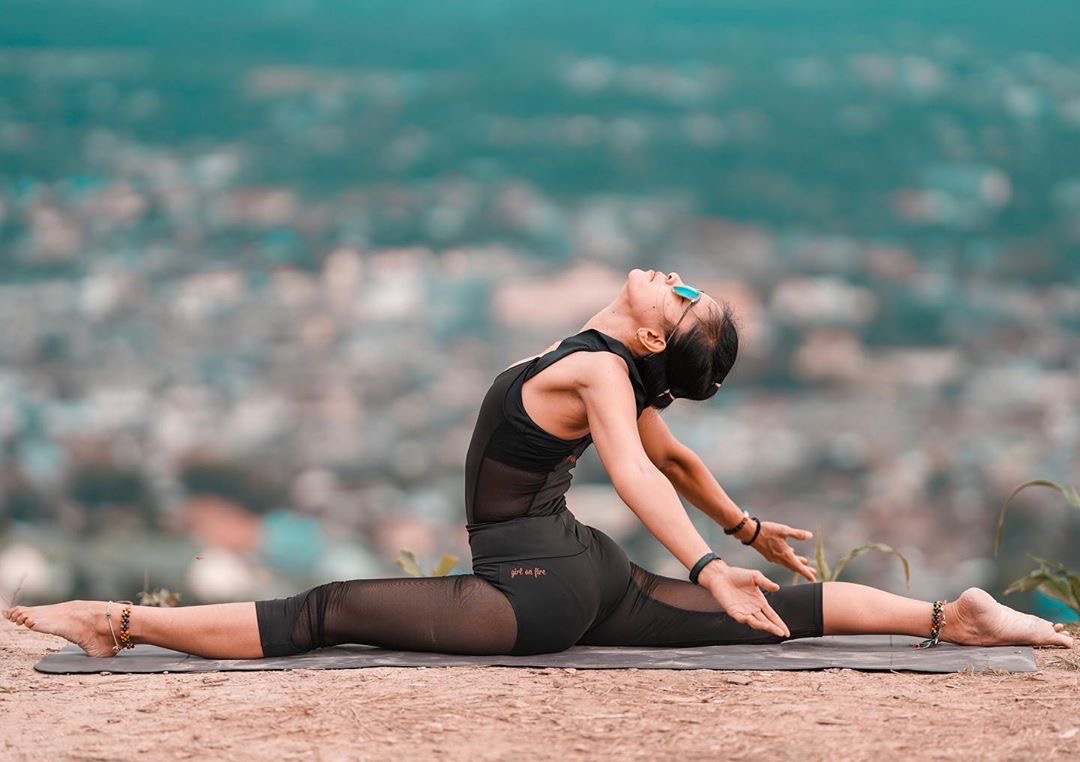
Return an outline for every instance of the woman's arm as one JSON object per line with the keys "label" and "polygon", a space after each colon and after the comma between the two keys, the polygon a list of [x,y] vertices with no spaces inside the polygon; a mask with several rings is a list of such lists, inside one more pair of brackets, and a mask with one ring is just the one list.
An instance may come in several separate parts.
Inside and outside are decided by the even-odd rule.
{"label": "woman's arm", "polygon": [[[609,353],[580,353],[576,390],[585,404],[590,432],[599,457],[619,496],[658,540],[689,570],[710,548],[689,519],[672,484],[655,466],[645,452],[636,425],[636,408],[633,390],[621,358]],[[709,590],[728,614],[738,621],[783,637],[791,636],[789,631],[761,593],[761,587],[771,590],[780,588],[758,572],[730,567],[721,560],[706,565],[698,581]]]}
{"label": "woman's arm", "polygon": [[[726,493],[697,454],[677,440],[655,409],[645,410],[637,422],[644,448],[650,459],[670,481],[676,492],[724,528],[735,527],[743,518],[743,512]],[[813,538],[810,532],[774,522],[763,522],[754,546],[767,560],[784,566],[814,582],[817,576],[805,557],[797,555],[787,542],[788,539],[807,540]],[[756,528],[754,523],[748,521],[734,536],[741,541],[747,541],[753,536]]]}

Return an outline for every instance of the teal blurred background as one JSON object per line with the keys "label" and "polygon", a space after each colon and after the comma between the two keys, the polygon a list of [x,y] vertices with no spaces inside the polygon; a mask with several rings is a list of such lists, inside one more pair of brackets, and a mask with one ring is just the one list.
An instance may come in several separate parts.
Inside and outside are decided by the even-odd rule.
{"label": "teal blurred background", "polygon": [[[1024,551],[1080,566],[1080,515],[1050,490],[1024,492],[1009,520],[1003,557],[990,556],[996,511],[1011,488],[1030,477],[1080,483],[1080,51],[1075,42],[1080,6],[1064,2],[639,2],[205,2],[6,0],[0,27],[0,590],[24,601],[132,596],[148,578],[193,602],[279,595],[325,579],[399,574],[392,559],[409,547],[429,566],[449,551],[469,570],[462,506],[464,456],[480,399],[497,371],[571,333],[611,298],[632,266],[668,270],[732,303],[741,318],[742,356],[724,391],[706,404],[678,403],[664,413],[670,427],[701,455],[736,502],[757,515],[822,532],[832,559],[867,540],[893,544],[912,560],[912,593],[937,598],[976,583],[997,592],[1032,566]],[[685,575],[618,500],[591,450],[567,499],[574,513],[618,538],[634,559],[663,574]],[[845,577],[904,591],[896,559],[864,555]],[[697,517],[699,527],[731,562],[758,565],[758,558]]]}

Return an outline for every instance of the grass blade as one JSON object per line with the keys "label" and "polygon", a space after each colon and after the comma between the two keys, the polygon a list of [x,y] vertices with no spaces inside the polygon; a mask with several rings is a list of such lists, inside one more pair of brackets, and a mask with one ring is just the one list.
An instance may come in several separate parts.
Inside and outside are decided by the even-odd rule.
{"label": "grass blade", "polygon": [[1003,503],[1000,511],[995,535],[994,550],[995,556],[999,552],[1003,527],[1007,510],[1014,497],[1021,491],[1029,487],[1036,486],[1048,487],[1056,490],[1063,495],[1068,503],[1076,508],[1080,508],[1080,491],[1069,485],[1061,485],[1049,480],[1031,480],[1021,484],[1013,490]]}
{"label": "grass blade", "polygon": [[1080,616],[1080,576],[1069,572],[1066,576],[1067,580],[1068,580],[1073,599],[1069,606]]}
{"label": "grass blade", "polygon": [[867,552],[873,550],[881,552],[894,554],[898,557],[902,564],[904,571],[906,588],[910,588],[910,566],[908,561],[905,556],[896,549],[889,545],[882,543],[869,543],[856,548],[838,562],[831,578],[833,580],[837,579],[842,571],[850,561]]}
{"label": "grass blade", "polygon": [[433,570],[431,574],[432,577],[439,577],[446,576],[455,566],[460,558],[456,556],[448,554],[443,554],[438,564]]}
{"label": "grass blade", "polygon": [[400,557],[394,561],[406,573],[414,577],[423,577],[422,571],[417,563],[415,555],[412,551],[402,549],[400,553]]}
{"label": "grass blade", "polygon": [[1045,580],[1046,574],[1038,570],[1034,570],[1027,575],[1009,584],[1003,592],[1007,595],[1014,593],[1025,593],[1040,587]]}
{"label": "grass blade", "polygon": [[815,562],[818,579],[824,581],[831,580],[830,571],[825,555],[822,536],[822,532],[820,527],[816,537],[815,554]]}

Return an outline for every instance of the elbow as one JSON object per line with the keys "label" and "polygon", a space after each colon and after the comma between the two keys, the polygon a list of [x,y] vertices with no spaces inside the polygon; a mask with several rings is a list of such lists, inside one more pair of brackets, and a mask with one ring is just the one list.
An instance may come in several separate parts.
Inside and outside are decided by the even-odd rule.
{"label": "elbow", "polygon": [[695,455],[687,447],[681,446],[673,448],[666,453],[665,457],[656,464],[658,469],[662,473],[671,480],[674,480],[677,476],[685,471],[686,466]]}
{"label": "elbow", "polygon": [[613,487],[621,499],[629,504],[633,502],[634,497],[644,489],[648,489],[653,481],[665,475],[653,462],[643,459],[624,464],[618,469],[609,474]]}

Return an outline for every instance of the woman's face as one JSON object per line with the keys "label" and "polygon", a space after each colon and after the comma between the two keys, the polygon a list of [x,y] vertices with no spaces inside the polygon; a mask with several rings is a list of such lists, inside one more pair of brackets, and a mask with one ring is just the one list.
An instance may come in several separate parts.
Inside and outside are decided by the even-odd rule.
{"label": "woman's face", "polygon": [[[652,329],[662,335],[681,318],[689,304],[689,300],[675,293],[672,287],[684,283],[678,273],[666,273],[654,270],[643,270],[635,268],[628,273],[625,287],[631,312],[637,323]],[[680,331],[692,324],[690,315],[680,325]]]}

